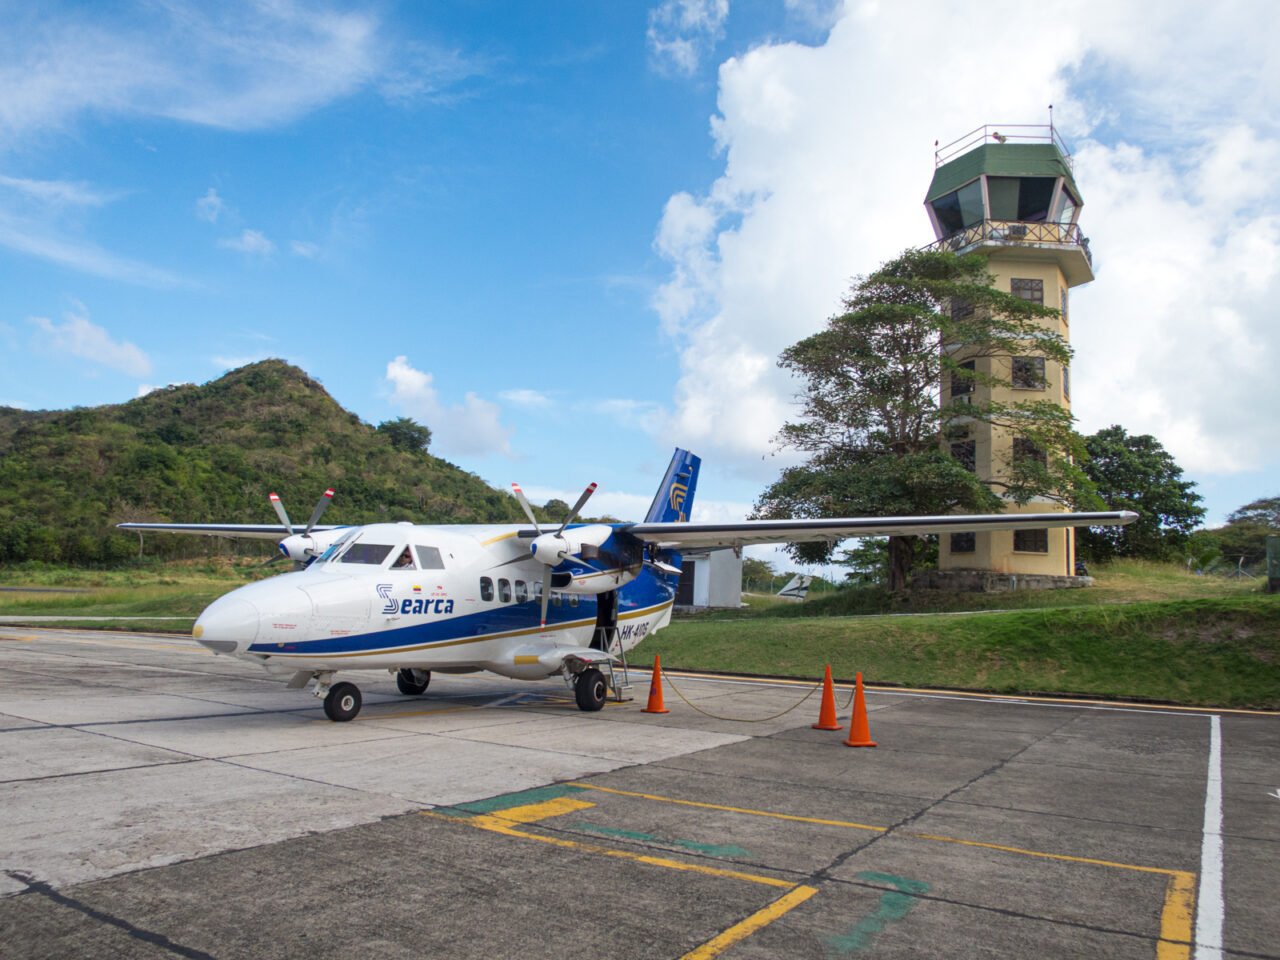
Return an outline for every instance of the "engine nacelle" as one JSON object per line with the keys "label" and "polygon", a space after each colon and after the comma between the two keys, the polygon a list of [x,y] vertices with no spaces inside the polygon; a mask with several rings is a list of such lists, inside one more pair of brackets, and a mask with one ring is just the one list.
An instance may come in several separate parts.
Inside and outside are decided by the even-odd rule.
{"label": "engine nacelle", "polygon": [[310,535],[302,534],[293,534],[279,541],[278,549],[283,556],[298,563],[308,563],[321,555],[336,540],[347,531],[342,528],[314,533]]}
{"label": "engine nacelle", "polygon": [[532,556],[542,563],[553,567],[583,553],[585,547],[589,553],[592,547],[598,548],[613,534],[613,528],[604,524],[592,524],[568,530],[558,536],[554,533],[546,533],[537,537],[531,542],[530,549]]}

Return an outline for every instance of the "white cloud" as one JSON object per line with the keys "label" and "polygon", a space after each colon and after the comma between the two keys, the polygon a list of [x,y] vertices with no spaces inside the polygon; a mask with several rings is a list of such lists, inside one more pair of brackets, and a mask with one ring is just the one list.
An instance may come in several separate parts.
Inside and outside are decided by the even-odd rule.
{"label": "white cloud", "polygon": [[655,65],[660,69],[689,76],[696,71],[703,57],[708,54],[722,36],[724,25],[729,13],[729,0],[665,0],[649,12],[647,35],[648,46]]}
{"label": "white cloud", "polygon": [[214,187],[209,187],[204,195],[195,202],[196,216],[200,219],[210,223],[216,223],[226,208],[225,203]]}
{"label": "white cloud", "polygon": [[182,381],[178,382],[173,382],[163,385],[139,384],[135,395],[135,399],[140,398],[158,390],[164,389],[177,386],[189,385],[189,382]]}
{"label": "white cloud", "polygon": [[[670,429],[684,444],[758,479],[776,476],[778,460],[761,461],[788,412],[795,387],[775,365],[781,349],[820,328],[855,275],[933,237],[921,204],[935,167],[929,146],[985,122],[1044,122],[1047,103],[1078,142],[1078,178],[1086,203],[1081,223],[1093,242],[1098,279],[1073,297],[1076,409],[1087,432],[1106,425],[1118,407],[1130,432],[1152,432],[1187,465],[1219,470],[1255,465],[1280,447],[1280,425],[1247,414],[1280,404],[1280,383],[1260,371],[1276,368],[1280,328],[1267,320],[1279,285],[1280,219],[1276,131],[1270,120],[1280,106],[1280,62],[1261,44],[1239,44],[1268,14],[1260,1],[1223,7],[1209,21],[1190,1],[1149,7],[1088,0],[1064,20],[1056,9],[1012,2],[998,4],[980,18],[961,7],[909,1],[848,4],[821,46],[769,42],[722,64],[712,135],[724,158],[723,173],[705,189],[672,195],[656,233],[655,248],[672,268],[653,302],[663,328],[683,350]],[[1018,57],[1015,83],[1005,51],[1023,50],[1034,40],[1036,57]],[[1188,64],[1188,72],[1167,70],[1174,59]],[[928,49],[927,62],[904,52]],[[1114,131],[1131,132],[1129,146]]]}
{"label": "white cloud", "polygon": [[255,256],[269,256],[275,252],[276,248],[274,243],[259,231],[251,229],[244,229],[238,237],[226,238],[217,241],[219,247]]}
{"label": "white cloud", "polygon": [[60,324],[43,317],[31,317],[27,321],[36,328],[45,347],[52,350],[69,354],[135,377],[145,376],[151,372],[152,366],[150,359],[140,348],[130,342],[113,340],[107,330],[92,323],[83,304],[76,303],[71,311],[64,314],[64,321]]}
{"label": "white cloud", "polygon": [[432,448],[447,456],[460,455],[483,455],[495,453],[511,456],[510,440],[511,430],[500,423],[500,407],[469,391],[461,404],[449,406],[442,402],[433,384],[433,375],[413,368],[403,354],[387,364],[386,380],[391,388],[390,402],[405,414],[430,428],[433,436]]}
{"label": "white cloud", "polygon": [[318,244],[306,241],[292,240],[290,246],[291,250],[294,255],[307,259],[316,259],[320,254],[320,248]]}
{"label": "white cloud", "polygon": [[499,398],[523,407],[532,408],[544,408],[550,405],[551,401],[547,395],[539,391],[525,388],[500,391]]}
{"label": "white cloud", "polygon": [[91,185],[81,182],[50,180],[38,180],[0,175],[0,185],[26,197],[45,205],[92,207],[101,206],[117,198],[118,194],[106,193],[94,189]]}

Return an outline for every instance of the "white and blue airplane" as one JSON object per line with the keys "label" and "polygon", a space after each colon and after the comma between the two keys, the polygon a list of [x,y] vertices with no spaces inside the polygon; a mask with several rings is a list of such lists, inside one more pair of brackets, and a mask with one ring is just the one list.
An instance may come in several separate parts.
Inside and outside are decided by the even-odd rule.
{"label": "white and blue airplane", "polygon": [[573,687],[579,708],[599,711],[608,697],[620,656],[670,621],[681,569],[680,548],[740,548],[747,545],[840,540],[851,537],[1124,524],[1138,516],[1128,512],[1060,513],[740,521],[729,523],[689,522],[700,465],[699,457],[677,448],[645,519],[637,523],[574,523],[596,485],[589,485],[564,521],[553,531],[540,526],[518,484],[512,489],[532,525],[418,525],[409,522],[327,527],[317,524],[334,493],[327,489],[304,529],[294,527],[275,493],[270,496],[281,525],[122,523],[120,529],[277,540],[280,557],[293,560],[300,569],[235,589],[212,603],[197,620],[192,636],[212,652],[255,662],[296,690],[309,686],[332,721],[351,721],[361,709],[361,691],[351,682],[334,682],[334,674],[343,669],[384,668],[395,674],[400,692],[417,696],[426,690],[432,673],[468,673],[486,670],[513,679],[538,680],[559,674]]}

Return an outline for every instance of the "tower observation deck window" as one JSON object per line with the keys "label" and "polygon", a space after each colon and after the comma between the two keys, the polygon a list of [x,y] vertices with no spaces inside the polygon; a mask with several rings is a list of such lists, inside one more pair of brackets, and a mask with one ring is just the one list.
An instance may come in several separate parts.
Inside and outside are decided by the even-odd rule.
{"label": "tower observation deck window", "polygon": [[950,236],[985,220],[981,181],[976,180],[956,190],[939,198],[932,202],[932,207],[945,236]]}
{"label": "tower observation deck window", "polygon": [[988,177],[988,195],[991,206],[991,220],[1030,222],[1043,222],[1049,219],[1050,206],[1057,180],[1052,177]]}

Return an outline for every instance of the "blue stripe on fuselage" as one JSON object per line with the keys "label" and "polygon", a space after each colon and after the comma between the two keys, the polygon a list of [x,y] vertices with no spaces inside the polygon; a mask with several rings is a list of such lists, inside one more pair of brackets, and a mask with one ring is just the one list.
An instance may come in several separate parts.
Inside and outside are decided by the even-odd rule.
{"label": "blue stripe on fuselage", "polygon": [[[415,623],[392,629],[305,641],[274,643],[254,643],[247,652],[277,656],[338,656],[444,644],[540,628],[540,602],[531,600],[522,603],[496,606],[481,611]],[[659,606],[674,599],[676,580],[646,566],[635,580],[619,589],[618,616]],[[594,596],[582,596],[577,606],[571,606],[562,594],[562,603],[548,606],[548,629],[595,623],[598,602]]]}

